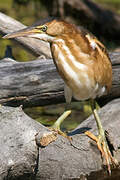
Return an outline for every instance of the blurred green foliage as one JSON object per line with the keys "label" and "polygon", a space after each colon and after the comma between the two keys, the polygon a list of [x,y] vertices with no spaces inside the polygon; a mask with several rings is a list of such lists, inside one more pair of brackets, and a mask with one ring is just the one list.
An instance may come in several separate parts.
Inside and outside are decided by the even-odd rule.
{"label": "blurred green foliage", "polygon": [[[9,16],[14,18],[22,23],[26,25],[30,25],[34,23],[36,21],[42,18],[44,18],[48,16],[47,12],[45,8],[40,2],[40,0],[0,0],[0,12],[2,12]],[[35,57],[31,54],[19,46],[14,42],[10,40],[3,40],[1,39],[0,54],[0,58],[2,58],[4,55],[5,49],[7,45],[11,45],[13,50],[13,55],[15,58],[16,59],[20,61],[26,61],[35,59]],[[0,37],[1,38],[1,36]]]}

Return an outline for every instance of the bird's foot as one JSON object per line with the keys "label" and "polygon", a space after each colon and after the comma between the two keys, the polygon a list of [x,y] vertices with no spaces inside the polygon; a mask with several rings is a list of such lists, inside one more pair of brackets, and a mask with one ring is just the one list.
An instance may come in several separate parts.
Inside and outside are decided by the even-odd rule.
{"label": "bird's foot", "polygon": [[72,140],[72,138],[70,137],[65,133],[60,130],[60,126],[62,122],[66,119],[67,116],[71,114],[71,110],[68,110],[64,112],[56,121],[50,128],[49,126],[49,129],[64,137],[68,139],[68,140]]}
{"label": "bird's foot", "polygon": [[99,150],[100,150],[102,157],[103,158],[105,159],[108,171],[108,172],[111,176],[111,168],[110,164],[111,164],[115,167],[118,166],[118,161],[112,156],[114,155],[112,155],[107,142],[106,140],[105,133],[101,134],[99,134],[97,138],[95,135],[88,131],[86,131],[85,134],[89,137],[96,142],[97,145]]}
{"label": "bird's foot", "polygon": [[50,130],[55,132],[60,135],[66,138],[70,141],[73,139],[64,132],[57,128],[53,127],[49,127]]}

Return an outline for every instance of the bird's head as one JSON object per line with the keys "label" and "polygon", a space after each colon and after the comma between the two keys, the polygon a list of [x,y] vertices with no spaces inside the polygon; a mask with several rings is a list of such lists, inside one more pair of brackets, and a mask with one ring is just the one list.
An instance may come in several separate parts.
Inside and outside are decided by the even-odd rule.
{"label": "bird's head", "polygon": [[56,38],[58,38],[65,35],[70,33],[74,33],[75,31],[75,29],[73,25],[67,23],[67,22],[59,20],[53,20],[49,22],[47,22],[43,24],[42,25],[38,23],[31,26],[15,32],[5,35],[3,38],[7,39],[11,38],[22,37],[30,37],[42,40],[49,42],[51,42]]}

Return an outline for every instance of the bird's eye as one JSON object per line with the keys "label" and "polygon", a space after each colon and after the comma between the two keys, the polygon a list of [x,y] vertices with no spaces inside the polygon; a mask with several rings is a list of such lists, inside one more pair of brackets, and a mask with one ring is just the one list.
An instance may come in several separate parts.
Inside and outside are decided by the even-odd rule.
{"label": "bird's eye", "polygon": [[43,32],[46,32],[47,30],[47,26],[43,26],[42,29]]}

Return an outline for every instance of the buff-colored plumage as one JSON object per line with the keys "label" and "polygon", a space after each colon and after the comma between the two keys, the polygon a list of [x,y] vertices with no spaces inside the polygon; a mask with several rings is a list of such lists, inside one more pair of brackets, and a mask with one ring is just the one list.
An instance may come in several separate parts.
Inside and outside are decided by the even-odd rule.
{"label": "buff-colored plumage", "polygon": [[[90,33],[86,30],[82,28],[78,29],[75,25],[70,24],[64,21],[56,20],[51,20],[53,21],[47,22],[42,25],[37,24],[25,29],[7,35],[3,38],[12,38],[20,36],[33,37],[45,41],[49,42],[53,59],[57,69],[60,75],[65,82],[65,86],[64,91],[66,102],[70,103],[72,96],[77,100],[81,100],[92,99],[92,108],[98,129],[98,137],[96,137],[92,134],[90,132],[86,132],[86,135],[93,139],[96,143],[103,157],[105,158],[109,173],[111,173],[110,163],[117,165],[117,162],[112,155],[109,149],[109,145],[107,143],[105,133],[102,127],[101,121],[96,111],[93,101],[96,97],[101,96],[109,92],[112,84],[112,66],[104,45],[95,37]],[[70,113],[70,111],[66,111],[55,123],[53,127],[61,134],[63,135],[60,130],[60,125],[63,121]]]}
{"label": "buff-colored plumage", "polygon": [[[55,37],[51,44],[51,50],[54,61],[58,70],[58,71],[68,87],[72,90],[72,93],[75,98],[79,100],[83,100],[91,98],[95,98],[96,96],[100,96],[106,93],[110,90],[112,82],[112,68],[111,63],[105,48],[103,44],[98,41],[95,37],[86,31],[82,29],[78,29],[73,25],[67,23],[63,21],[57,21],[55,20],[51,22],[46,24],[48,27],[47,34],[52,36]],[[78,80],[82,85],[81,87],[80,83],[77,87],[74,77],[68,71],[70,70],[66,68],[64,68],[63,56],[68,66],[77,74],[78,78]],[[72,62],[75,60],[76,61],[76,65]],[[80,63],[81,65],[81,69],[79,68]],[[53,23],[55,27],[53,30]],[[62,55],[60,56],[60,51]],[[77,66],[77,62],[78,64],[79,62],[78,67]]]}

